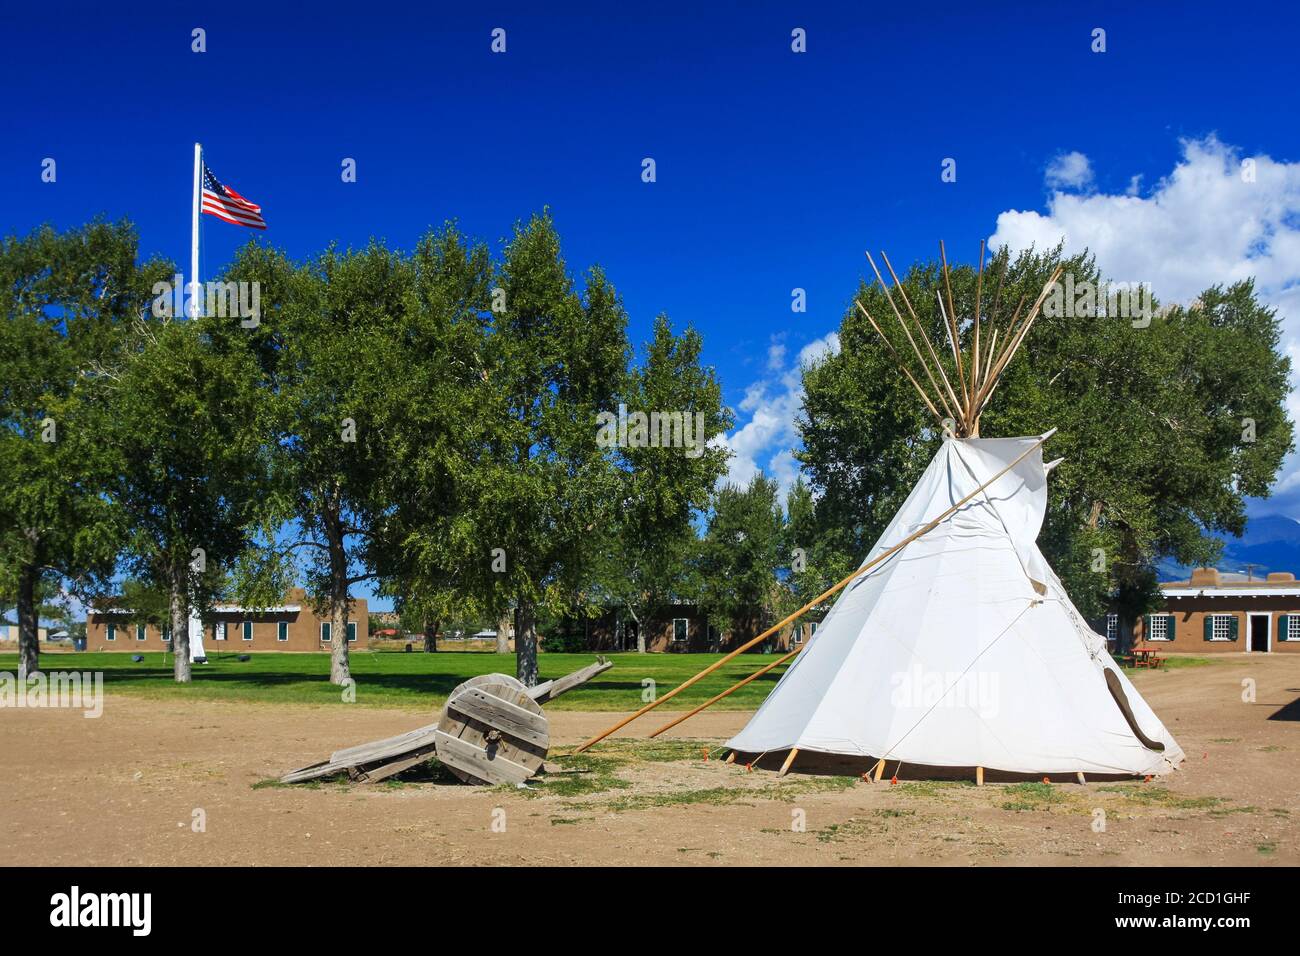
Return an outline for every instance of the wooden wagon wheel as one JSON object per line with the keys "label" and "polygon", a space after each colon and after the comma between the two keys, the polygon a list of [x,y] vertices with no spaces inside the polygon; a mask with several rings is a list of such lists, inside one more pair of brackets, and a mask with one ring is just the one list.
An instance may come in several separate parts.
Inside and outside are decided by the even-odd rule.
{"label": "wooden wagon wheel", "polygon": [[549,726],[541,708],[529,695],[523,684],[514,678],[501,674],[489,674],[473,678],[458,686],[449,697],[435,736],[437,756],[460,780],[473,784],[519,784],[540,772],[549,747]]}

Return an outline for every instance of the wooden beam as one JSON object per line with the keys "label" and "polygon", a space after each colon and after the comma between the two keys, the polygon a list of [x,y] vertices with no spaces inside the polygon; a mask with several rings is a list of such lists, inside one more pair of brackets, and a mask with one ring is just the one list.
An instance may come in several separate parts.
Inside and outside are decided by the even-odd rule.
{"label": "wooden beam", "polygon": [[768,637],[842,589],[854,580],[894,555],[913,541],[932,530],[1016,466],[1053,435],[1056,429],[1051,429],[1000,471],[942,513],[844,578],[768,629],[746,642],[684,682],[580,745],[574,752],[580,753],[633,721],[664,703]]}
{"label": "wooden beam", "polygon": [[984,768],[981,766],[976,766],[976,785],[982,787],[984,784]]}
{"label": "wooden beam", "polygon": [[877,782],[881,781],[885,765],[885,759],[880,757],[874,770],[874,781]]}

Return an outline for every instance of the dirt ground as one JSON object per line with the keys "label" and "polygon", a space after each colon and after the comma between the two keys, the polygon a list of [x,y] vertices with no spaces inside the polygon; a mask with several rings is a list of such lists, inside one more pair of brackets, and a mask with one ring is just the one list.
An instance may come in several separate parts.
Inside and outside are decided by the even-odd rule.
{"label": "dirt ground", "polygon": [[[527,792],[450,784],[427,772],[412,781],[287,787],[264,782],[346,746],[410,729],[428,721],[415,711],[164,702],[109,695],[102,718],[86,720],[78,710],[0,710],[0,838],[5,864],[121,865],[626,864],[1012,864],[1193,865],[1300,864],[1300,656],[1240,654],[1202,666],[1136,675],[1134,682],[1189,754],[1181,771],[1162,781],[1123,783],[984,785],[901,780],[899,785],[753,770],[702,757],[745,723],[747,713],[703,714],[681,728],[699,740],[651,747],[619,742]],[[552,713],[553,755],[611,723],[614,714]],[[1257,683],[1256,703],[1242,702],[1244,677]],[[648,717],[619,735],[626,738],[653,728]]]}

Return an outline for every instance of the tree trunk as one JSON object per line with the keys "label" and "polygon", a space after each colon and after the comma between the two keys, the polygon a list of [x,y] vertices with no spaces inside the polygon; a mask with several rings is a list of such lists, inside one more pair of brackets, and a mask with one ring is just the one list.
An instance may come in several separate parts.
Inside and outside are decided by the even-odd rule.
{"label": "tree trunk", "polygon": [[341,522],[337,514],[327,514],[324,522],[328,548],[330,575],[328,606],[331,628],[331,650],[330,683],[341,686],[350,679],[350,665],[347,628],[350,606],[347,576],[347,556],[344,544]]}
{"label": "tree trunk", "polygon": [[350,662],[347,636],[349,613],[349,603],[346,585],[340,590],[332,584],[331,589],[329,608],[331,627],[331,650],[330,683],[341,686],[350,678]]}
{"label": "tree trunk", "polygon": [[531,602],[521,598],[518,607],[515,640],[517,662],[516,677],[527,687],[535,686],[538,682],[538,655],[536,625],[536,611]]}
{"label": "tree trunk", "polygon": [[506,610],[501,616],[497,626],[495,652],[499,654],[504,654],[509,653],[509,635],[513,613],[513,610]]}
{"label": "tree trunk", "polygon": [[424,649],[426,653],[433,653],[438,651],[437,641],[440,625],[440,621],[426,621],[424,625]]}
{"label": "tree trunk", "polygon": [[628,610],[637,629],[636,639],[637,653],[642,654],[647,653],[645,629],[642,625],[640,618],[639,618],[630,604]]}
{"label": "tree trunk", "polygon": [[174,678],[176,683],[190,683],[192,678],[189,645],[189,610],[185,586],[187,567],[183,564],[178,568],[173,568],[169,599],[169,617],[172,635],[172,644],[174,659]]}
{"label": "tree trunk", "polygon": [[21,566],[19,571],[17,601],[17,618],[19,634],[19,663],[18,672],[20,680],[39,671],[39,626],[35,599],[36,583],[39,573],[36,564],[26,564]]}

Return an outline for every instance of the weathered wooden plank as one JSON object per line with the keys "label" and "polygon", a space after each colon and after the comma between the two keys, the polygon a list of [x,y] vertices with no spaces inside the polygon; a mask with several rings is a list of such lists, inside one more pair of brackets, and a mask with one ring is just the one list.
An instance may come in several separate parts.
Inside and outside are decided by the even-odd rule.
{"label": "weathered wooden plank", "polygon": [[[437,724],[431,724],[395,736],[354,746],[334,752],[330,757],[330,761],[347,761],[355,758],[365,758],[370,754],[400,753],[409,746],[423,746],[425,738],[437,729]],[[363,759],[357,759],[357,762],[367,762]]]}
{"label": "weathered wooden plank", "polygon": [[361,783],[373,783],[386,779],[427,761],[435,756],[435,745],[431,744],[412,754],[378,765],[368,765],[362,770],[359,778]]}
{"label": "weathered wooden plank", "polygon": [[439,730],[436,734],[438,759],[449,766],[457,769],[483,782],[491,784],[516,784],[532,778],[533,772],[528,768],[508,760],[498,755],[491,757],[482,749]]}
{"label": "weathered wooden plank", "polygon": [[338,763],[331,761],[326,761],[297,769],[280,778],[279,783],[291,783],[304,782],[328,776],[346,771],[349,765],[345,763]]}
{"label": "weathered wooden plank", "polygon": [[548,722],[544,715],[533,713],[507,701],[476,688],[472,688],[449,699],[448,709],[458,712],[509,735],[544,748],[549,748]]}
{"label": "weathered wooden plank", "polygon": [[528,691],[530,696],[540,704],[554,699],[562,694],[583,684],[612,667],[614,663],[603,658],[598,658],[596,662],[560,678],[540,684]]}

